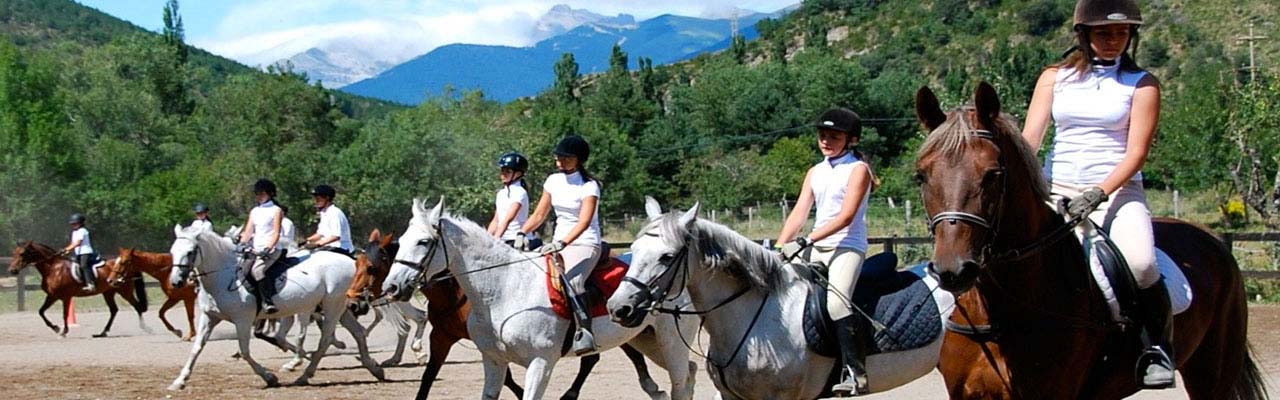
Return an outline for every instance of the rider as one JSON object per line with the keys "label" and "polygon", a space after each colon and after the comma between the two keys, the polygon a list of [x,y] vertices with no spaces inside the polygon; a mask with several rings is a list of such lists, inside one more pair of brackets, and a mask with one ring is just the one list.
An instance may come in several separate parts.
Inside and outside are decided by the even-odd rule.
{"label": "rider", "polygon": [[[517,237],[522,234],[521,228],[528,219],[528,210],[529,196],[524,184],[524,177],[528,167],[528,160],[518,152],[509,152],[500,156],[497,162],[503,187],[496,192],[495,199],[495,213],[487,228],[489,234],[514,247]],[[530,243],[527,247],[540,247],[540,241],[531,233],[525,236]]]}
{"label": "rider", "polygon": [[333,187],[323,184],[313,188],[311,192],[316,209],[319,216],[319,221],[316,233],[307,238],[306,248],[335,252],[350,256],[354,252],[348,220],[344,212],[333,203],[337,191]]}
{"label": "rider", "polygon": [[297,250],[296,235],[296,231],[294,223],[288,216],[289,208],[283,204],[277,205],[281,210],[282,219],[281,222],[280,238],[278,242],[283,253],[282,256],[286,256]]}
{"label": "rider", "polygon": [[257,206],[251,210],[244,229],[240,234],[238,250],[245,256],[241,266],[251,263],[250,275],[254,281],[258,296],[263,305],[262,310],[269,315],[278,311],[272,300],[275,292],[274,282],[266,279],[266,271],[282,254],[281,248],[283,211],[275,202],[276,186],[272,181],[264,178],[255,182],[253,189]]}
{"label": "rider", "polygon": [[529,249],[528,234],[543,223],[553,206],[557,214],[553,241],[540,247],[537,251],[544,254],[561,253],[566,267],[565,274],[571,286],[566,288],[578,327],[572,346],[575,354],[580,355],[593,351],[596,347],[584,295],[586,281],[601,254],[601,234],[597,216],[601,187],[600,182],[586,171],[585,165],[590,152],[588,143],[580,136],[570,135],[562,139],[553,151],[559,172],[549,176],[544,183],[543,192],[536,209],[517,234],[516,247],[522,250]]}
{"label": "rider", "polygon": [[[826,307],[839,332],[838,339],[845,368],[842,381],[832,387],[832,392],[839,396],[868,394],[864,352],[859,346],[865,338],[857,337],[860,316],[853,315],[850,299],[868,247],[865,214],[869,196],[875,185],[875,179],[869,166],[855,147],[860,141],[861,123],[858,114],[844,108],[833,108],[823,113],[816,124],[818,136],[817,146],[825,158],[807,171],[796,205],[787,218],[777,240],[784,258],[790,260],[800,256],[804,261],[827,264],[829,271],[829,283]],[[808,236],[796,237],[808,218],[811,207],[817,205],[815,228]]]}
{"label": "rider", "polygon": [[195,218],[190,225],[190,227],[194,227],[203,230],[213,232],[213,225],[208,217],[209,209],[204,203],[196,203],[192,208]]}
{"label": "rider", "polygon": [[69,244],[65,246],[61,253],[65,255],[72,255],[74,261],[81,271],[81,274],[84,284],[83,290],[91,292],[95,289],[95,281],[93,271],[93,261],[96,257],[96,253],[91,244],[89,231],[85,227],[86,218],[83,214],[75,213],[69,217],[69,224],[72,231]]}
{"label": "rider", "polygon": [[1039,148],[1051,116],[1057,129],[1044,168],[1056,197],[1070,199],[1066,213],[1073,217],[1087,217],[1107,231],[1127,262],[1140,289],[1137,297],[1140,313],[1137,318],[1144,329],[1142,353],[1137,368],[1142,389],[1167,388],[1174,386],[1171,339],[1171,307],[1164,283],[1155,265],[1153,229],[1140,174],[1155,133],[1160,105],[1160,86],[1156,78],[1138,66],[1132,55],[1143,20],[1135,0],[1078,0],[1074,14],[1075,46],[1064,61],[1046,68],[1038,79],[1028,111],[1023,136],[1033,148]]}

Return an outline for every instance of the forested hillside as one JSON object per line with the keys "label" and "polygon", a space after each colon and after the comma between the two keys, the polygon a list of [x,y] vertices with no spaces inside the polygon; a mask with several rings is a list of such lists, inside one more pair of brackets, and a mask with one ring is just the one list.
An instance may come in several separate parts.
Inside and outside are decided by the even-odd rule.
{"label": "forested hillside", "polygon": [[[163,36],[136,33],[72,34],[31,35],[14,16],[34,13],[6,11],[0,54],[0,239],[64,240],[65,217],[74,210],[88,212],[97,243],[162,248],[170,241],[171,225],[188,220],[190,205],[199,200],[212,205],[217,228],[241,223],[250,204],[249,184],[259,176],[271,177],[283,186],[282,199],[304,233],[313,228],[308,187],[322,182],[334,185],[359,237],[371,228],[402,229],[411,197],[446,195],[451,209],[487,222],[497,179],[493,161],[502,151],[519,150],[531,156],[533,187],[554,167],[549,148],[565,133],[582,133],[593,146],[589,168],[604,181],[602,211],[607,217],[639,212],[645,193],[678,207],[700,201],[713,208],[735,208],[794,197],[805,169],[817,159],[812,130],[805,128],[819,112],[834,105],[850,107],[867,119],[863,146],[884,183],[875,198],[914,198],[910,166],[922,135],[912,117],[912,96],[920,84],[933,86],[948,107],[961,104],[978,80],[992,81],[1002,93],[1007,111],[1021,116],[1036,75],[1067,48],[1072,0],[927,0],[919,2],[827,0],[806,2],[788,17],[759,23],[760,40],[735,42],[727,51],[656,69],[642,54],[626,54],[616,47],[606,73],[583,76],[570,56],[555,65],[556,84],[537,97],[500,105],[477,93],[449,93],[414,107],[374,117],[353,112],[334,94],[285,71],[222,73],[196,59],[175,65],[178,49]],[[1248,21],[1275,33],[1276,6],[1263,0],[1142,2],[1150,26],[1144,28],[1138,63],[1151,67],[1165,87],[1162,124],[1146,175],[1150,186],[1253,193],[1257,207],[1265,211],[1275,190],[1278,118],[1272,110],[1280,94],[1274,67],[1261,70],[1256,84],[1237,68],[1247,61],[1247,48],[1231,39],[1246,32]],[[1277,53],[1275,42],[1259,42],[1258,63],[1268,67]],[[95,29],[101,24],[68,24],[68,30]]]}

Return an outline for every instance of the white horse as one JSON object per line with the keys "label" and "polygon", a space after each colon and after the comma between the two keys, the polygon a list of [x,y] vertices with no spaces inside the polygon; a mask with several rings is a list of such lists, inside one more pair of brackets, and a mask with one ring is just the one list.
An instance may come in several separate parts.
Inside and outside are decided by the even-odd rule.
{"label": "white horse", "polygon": [[[808,347],[803,328],[806,298],[812,284],[776,254],[723,226],[696,218],[698,205],[686,212],[661,215],[657,202],[648,197],[646,207],[651,221],[632,244],[632,263],[623,284],[610,298],[608,307],[613,317],[624,322],[650,313],[652,300],[687,290],[710,338],[707,368],[723,399],[813,399],[826,391],[829,375],[837,360],[817,354]],[[866,359],[871,392],[882,392],[914,380],[936,368],[943,336],[940,332],[934,341],[919,349],[870,356]],[[933,296],[944,321],[953,301],[945,291],[936,290]]]}
{"label": "white horse", "polygon": [[[526,367],[524,399],[541,399],[545,391],[550,375],[557,362],[566,355],[566,336],[569,332],[569,320],[557,316],[552,310],[546,286],[546,271],[540,255],[520,253],[490,236],[484,228],[464,218],[444,216],[443,200],[431,210],[426,210],[421,201],[414,199],[412,220],[400,240],[401,246],[382,289],[387,295],[403,299],[417,291],[419,285],[447,268],[457,280],[472,305],[467,326],[472,339],[482,354],[485,379],[482,399],[497,399],[511,362]],[[689,349],[675,336],[677,321],[669,316],[648,317],[637,327],[625,328],[601,316],[592,320],[598,351],[630,344],[668,371],[672,384],[671,399],[684,400],[692,398],[696,364],[689,361]],[[692,332],[697,328],[697,319],[687,318],[680,321],[683,331]],[[664,398],[665,394],[658,392],[652,398]]]}
{"label": "white horse", "polygon": [[216,325],[223,320],[235,323],[241,356],[269,386],[278,385],[277,378],[252,359],[248,349],[254,322],[260,319],[279,318],[312,311],[319,307],[323,316],[320,342],[305,372],[295,381],[294,385],[305,385],[314,374],[332,340],[334,331],[339,322],[350,332],[357,342],[362,363],[379,381],[384,379],[383,370],[369,357],[363,328],[347,310],[345,292],[354,274],[353,260],[345,256],[321,252],[285,272],[285,287],[278,291],[276,304],[280,312],[269,315],[259,315],[256,299],[240,281],[237,269],[237,260],[232,243],[212,233],[175,226],[175,241],[170,249],[176,272],[170,276],[172,286],[180,287],[193,277],[200,285],[198,302],[201,313],[197,316],[197,336],[188,359],[180,373],[170,386],[170,390],[181,390],[190,376],[195,362]]}

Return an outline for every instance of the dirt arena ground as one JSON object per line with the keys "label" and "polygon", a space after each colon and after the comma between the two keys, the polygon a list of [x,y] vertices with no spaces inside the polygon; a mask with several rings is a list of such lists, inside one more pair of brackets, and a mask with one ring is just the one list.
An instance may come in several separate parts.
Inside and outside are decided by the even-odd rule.
{"label": "dirt arena ground", "polygon": [[[0,314],[0,378],[6,399],[54,398],[115,399],[231,399],[248,398],[299,399],[410,398],[416,391],[422,368],[413,364],[387,369],[388,382],[378,382],[353,358],[354,350],[346,350],[324,360],[311,386],[267,388],[243,361],[230,358],[237,348],[231,325],[220,325],[201,357],[186,391],[171,392],[164,390],[178,372],[191,347],[163,330],[153,311],[146,316],[146,323],[156,332],[150,335],[141,330],[133,313],[122,311],[109,339],[90,338],[106,322],[106,313],[83,313],[79,316],[80,328],[73,328],[67,338],[60,338],[45,327],[34,312]],[[478,353],[468,341],[457,344],[433,389],[433,399],[477,399],[483,381]],[[634,371],[621,352],[607,352],[584,388],[582,399],[645,399],[636,381]],[[1250,339],[1257,351],[1261,366],[1273,387],[1280,382],[1280,305],[1251,306]],[[869,398],[937,399],[946,397],[937,372],[904,387]],[[384,360],[394,349],[394,333],[386,323],[376,328],[370,340],[375,360]],[[558,398],[577,371],[577,360],[570,360],[558,365],[547,398]],[[254,340],[251,353],[268,368],[277,369],[289,356],[262,342]],[[695,399],[714,399],[714,388],[704,370],[699,372]],[[1182,399],[1186,396],[1179,391],[1145,392],[1133,398],[1148,399]],[[291,382],[299,373],[277,373],[282,383]],[[179,307],[168,314],[171,321],[183,321]],[[665,372],[654,367],[655,377],[665,388]],[[307,346],[314,346],[319,338],[314,329]],[[338,337],[355,346],[342,329]],[[521,376],[524,371],[517,367],[512,370]],[[510,393],[503,392],[503,399],[513,398]]]}

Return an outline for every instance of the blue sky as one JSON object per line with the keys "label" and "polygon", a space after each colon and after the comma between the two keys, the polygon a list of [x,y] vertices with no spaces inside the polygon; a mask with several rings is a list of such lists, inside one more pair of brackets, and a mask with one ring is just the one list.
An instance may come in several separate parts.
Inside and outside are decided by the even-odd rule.
{"label": "blue sky", "polygon": [[[451,0],[421,1],[399,0],[258,0],[182,1],[180,5],[189,43],[250,65],[264,65],[309,49],[338,43],[360,47],[371,57],[393,61],[402,61],[448,43],[466,43],[523,46],[533,44],[531,30],[537,19],[553,6],[561,3],[605,15],[631,14],[642,20],[663,14],[722,18],[732,14],[733,7],[772,13],[800,0],[722,0],[700,1],[674,0],[626,0],[604,1],[576,0]],[[78,0],[84,4],[153,31],[161,28],[164,0]]]}

